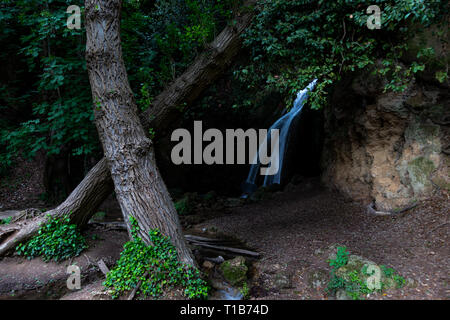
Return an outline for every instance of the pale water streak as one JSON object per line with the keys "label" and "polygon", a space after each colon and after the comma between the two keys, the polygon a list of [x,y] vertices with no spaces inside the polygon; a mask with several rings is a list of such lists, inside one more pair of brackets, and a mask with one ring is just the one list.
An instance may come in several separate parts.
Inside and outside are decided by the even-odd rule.
{"label": "pale water streak", "polygon": [[[271,145],[270,140],[271,130],[275,129],[279,129],[279,154],[272,154],[271,157],[276,163],[276,159],[279,164],[279,168],[276,174],[272,175],[266,175],[262,186],[268,186],[272,184],[280,184],[282,176],[284,159],[289,140],[290,130],[293,120],[300,114],[308,98],[308,93],[314,89],[317,79],[315,79],[304,89],[299,92],[291,110],[278,119],[270,128],[266,138],[260,145],[258,149],[257,157],[261,150],[265,150],[267,146]],[[252,193],[257,187],[256,183],[261,164],[259,159],[254,159],[253,164],[250,169],[249,175],[243,186],[244,192],[247,193]],[[279,159],[274,158],[279,156]]]}

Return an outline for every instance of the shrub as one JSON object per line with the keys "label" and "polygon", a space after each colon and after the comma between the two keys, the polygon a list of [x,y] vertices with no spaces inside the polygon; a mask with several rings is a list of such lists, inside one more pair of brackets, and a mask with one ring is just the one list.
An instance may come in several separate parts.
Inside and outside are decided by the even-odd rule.
{"label": "shrub", "polygon": [[[257,101],[256,97],[271,92],[277,92],[284,96],[286,105],[290,106],[297,92],[306,87],[315,77],[319,80],[309,99],[311,108],[318,109],[326,105],[334,84],[356,71],[369,70],[387,79],[385,90],[404,91],[415,74],[424,70],[430,56],[434,55],[431,48],[423,48],[427,53],[427,57],[419,53],[414,61],[407,63],[403,58],[408,49],[408,40],[416,34],[414,27],[422,28],[438,22],[445,21],[444,14],[448,10],[447,1],[391,0],[381,0],[371,3],[364,0],[349,1],[345,0],[326,1],[308,0],[301,1],[283,0],[273,1],[265,0],[258,3],[257,14],[253,21],[252,26],[245,31],[244,44],[248,49],[249,63],[240,67],[235,73],[237,77],[253,94],[249,95],[249,102],[245,101],[240,104],[244,105]],[[370,30],[366,24],[369,16],[366,11],[370,4],[377,4],[381,10],[381,30]],[[448,66],[442,63],[437,78],[442,82],[446,82]],[[377,66],[378,60],[382,60],[382,67]],[[449,27],[445,22],[442,31]],[[405,68],[401,67],[401,63],[406,63]]]}
{"label": "shrub", "polygon": [[34,237],[25,244],[19,244],[16,248],[16,252],[20,255],[28,257],[30,259],[41,256],[45,262],[51,260],[60,261],[71,257],[78,256],[88,246],[84,238],[80,233],[75,224],[69,224],[70,220],[68,216],[57,218],[48,215],[48,220],[40,228],[37,236]]}
{"label": "shrub", "polygon": [[5,225],[11,223],[12,219],[12,217],[8,217],[0,220],[0,225],[5,224]]}
{"label": "shrub", "polygon": [[[393,268],[388,268],[382,265],[377,266],[368,262],[357,256],[351,256],[349,260],[349,253],[345,247],[338,247],[337,250],[336,258],[328,260],[329,265],[332,267],[330,280],[326,292],[336,294],[338,290],[343,290],[352,299],[357,300],[368,294],[383,290],[387,288],[402,287],[406,281],[403,277],[397,274]],[[369,280],[376,276],[380,284],[379,288],[369,287]],[[374,269],[378,269],[380,272],[378,275]]]}
{"label": "shrub", "polygon": [[171,243],[169,238],[165,237],[157,230],[150,230],[149,233],[152,245],[145,244],[142,239],[137,236],[137,232],[139,229],[137,222],[134,217],[130,217],[132,228],[132,236],[133,240],[126,243],[118,261],[116,266],[108,273],[106,281],[103,284],[111,289],[113,298],[116,298],[126,292],[131,290],[141,283],[138,292],[144,296],[150,296],[157,297],[161,295],[165,289],[179,287],[183,287],[185,296],[191,299],[198,298],[206,298],[209,290],[206,282],[202,279],[199,271],[195,268],[184,264],[177,260],[177,253],[175,248]]}

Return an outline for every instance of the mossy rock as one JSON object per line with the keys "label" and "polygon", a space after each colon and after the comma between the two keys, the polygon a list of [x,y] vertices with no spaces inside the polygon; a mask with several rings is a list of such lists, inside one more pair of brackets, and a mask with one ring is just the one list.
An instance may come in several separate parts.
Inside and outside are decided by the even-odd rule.
{"label": "mossy rock", "polygon": [[328,273],[324,270],[319,269],[314,271],[310,273],[308,281],[309,286],[314,289],[325,288],[329,277]]}
{"label": "mossy rock", "polygon": [[[357,255],[350,255],[348,261],[346,265],[341,267],[336,270],[336,275],[346,280],[351,281],[351,274],[356,274],[362,283],[366,283],[371,274],[368,274],[367,270],[377,269],[381,270],[379,266],[374,262]],[[380,272],[380,280],[382,284],[386,278],[382,272]]]}
{"label": "mossy rock", "polygon": [[423,157],[418,157],[408,163],[408,172],[411,180],[411,184],[415,192],[415,193],[419,194],[423,192],[427,189],[431,187],[430,177],[435,168],[434,163],[430,159]]}
{"label": "mossy rock", "polygon": [[275,288],[280,290],[281,289],[293,288],[292,287],[292,275],[284,271],[281,271],[275,275],[273,283]]}
{"label": "mossy rock", "polygon": [[243,283],[246,279],[248,268],[245,263],[245,258],[238,256],[233,259],[225,261],[220,265],[220,269],[226,281],[232,285],[237,285]]}

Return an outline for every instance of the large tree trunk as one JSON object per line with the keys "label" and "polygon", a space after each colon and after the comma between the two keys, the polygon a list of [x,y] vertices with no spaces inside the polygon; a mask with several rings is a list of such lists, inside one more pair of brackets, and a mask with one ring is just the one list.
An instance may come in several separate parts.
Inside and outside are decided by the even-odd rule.
{"label": "large tree trunk", "polygon": [[164,235],[169,237],[177,250],[179,259],[185,263],[194,265],[194,260],[183,236],[178,216],[166,187],[157,168],[152,142],[147,136],[138,116],[138,109],[128,80],[126,68],[123,60],[120,35],[120,26],[121,0],[85,0],[87,45],[86,50],[86,60],[94,104],[95,122],[115,187],[116,196],[121,208],[130,236],[132,225],[130,221],[131,215],[135,218],[139,226],[137,233],[147,244],[151,244],[149,233],[150,229],[159,229]]}
{"label": "large tree trunk", "polygon": [[[184,103],[188,106],[213,82],[219,77],[240,50],[242,42],[241,37],[242,33],[251,22],[254,12],[245,8],[245,12],[239,13],[235,16],[236,23],[232,26],[227,26],[208,47],[207,51],[201,54],[189,68],[160,94],[155,99],[151,107],[141,115],[141,121],[146,129],[152,127],[158,132],[162,132],[169,127],[170,122],[179,115],[178,106]],[[105,157],[90,171],[79,185],[61,205],[45,214],[56,216],[70,214],[72,222],[82,226],[91,218],[95,211],[113,190],[113,185]],[[36,233],[41,223],[45,222],[45,217],[41,216],[33,219],[20,221],[12,225],[0,226],[0,256],[11,250],[19,243],[26,241]],[[249,0],[244,7],[253,5],[257,0]]]}

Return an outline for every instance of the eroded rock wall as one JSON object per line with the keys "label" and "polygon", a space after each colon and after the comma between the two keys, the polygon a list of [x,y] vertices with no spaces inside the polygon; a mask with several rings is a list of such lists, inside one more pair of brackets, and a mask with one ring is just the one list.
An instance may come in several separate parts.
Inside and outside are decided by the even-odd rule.
{"label": "eroded rock wall", "polygon": [[325,184],[338,190],[353,199],[368,203],[374,202],[378,210],[396,210],[408,205],[414,201],[428,197],[438,188],[450,189],[449,167],[450,163],[450,112],[448,87],[422,81],[411,82],[404,93],[383,92],[383,82],[366,74],[349,82],[336,92],[332,105],[325,110],[325,139],[322,165],[323,169],[322,179]]}

